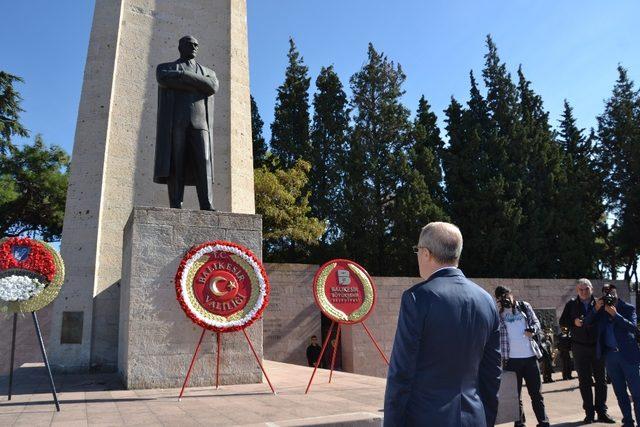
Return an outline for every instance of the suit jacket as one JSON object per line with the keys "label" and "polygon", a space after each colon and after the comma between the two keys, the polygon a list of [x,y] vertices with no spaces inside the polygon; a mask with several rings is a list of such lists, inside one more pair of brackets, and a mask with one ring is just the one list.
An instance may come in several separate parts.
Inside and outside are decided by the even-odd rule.
{"label": "suit jacket", "polygon": [[[212,172],[214,158],[212,130],[213,126],[214,96],[220,86],[214,71],[196,63],[196,73],[184,69],[184,61],[178,60],[173,62],[160,64],[156,70],[156,76],[158,83],[158,98],[157,127],[154,172],[154,182],[162,184],[166,183],[170,174],[175,93],[177,91],[193,91],[207,95],[206,102],[206,112],[208,127],[209,142],[208,147]],[[195,185],[194,167],[187,165],[185,169],[185,185]]]}
{"label": "suit jacket", "polygon": [[403,293],[395,338],[387,380],[384,408],[384,426],[493,426],[496,419],[501,370],[499,319],[495,304],[491,296],[476,284],[467,279],[458,268],[448,268],[437,272],[426,281],[412,287]]}
{"label": "suit jacket", "polygon": [[597,339],[596,350],[598,359],[603,356],[605,348],[605,335],[608,324],[611,318],[613,324],[613,330],[615,338],[622,356],[626,360],[630,363],[640,363],[640,349],[636,340],[637,324],[637,320],[636,311],[634,307],[619,299],[616,304],[617,313],[613,318],[602,308],[598,312],[592,311],[586,316],[584,320],[587,325],[595,324],[597,327]]}
{"label": "suit jacket", "polygon": [[[584,306],[578,297],[575,297],[566,303],[559,321],[560,326],[569,328],[570,329],[573,342],[580,345],[585,345],[593,347],[596,343],[596,329],[594,325],[587,325],[583,323],[583,327],[577,327],[575,324],[575,319],[585,316],[586,318],[586,312]],[[590,305],[595,304],[595,300],[592,295]]]}

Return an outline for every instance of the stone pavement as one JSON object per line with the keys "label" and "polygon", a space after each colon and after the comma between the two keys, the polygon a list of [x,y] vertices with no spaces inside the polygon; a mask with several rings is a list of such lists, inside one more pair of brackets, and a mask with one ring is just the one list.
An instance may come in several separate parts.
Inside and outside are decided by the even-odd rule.
{"label": "stone pavement", "polygon": [[[552,426],[572,427],[581,425],[585,415],[582,406],[582,402],[579,391],[577,378],[572,380],[561,381],[561,373],[555,373],[553,376],[556,382],[542,385],[542,391],[548,416]],[[622,416],[617,404],[617,402],[612,388],[609,384],[607,399],[607,403],[609,408],[609,413],[617,422],[617,424],[604,424],[598,423],[590,424],[590,426],[604,426],[621,425]],[[526,390],[526,386],[523,386],[523,400],[525,408],[525,414],[528,426],[535,426],[537,422],[531,406],[531,402]],[[499,427],[511,427],[513,423],[507,423],[496,426]]]}
{"label": "stone pavement", "polygon": [[264,365],[279,395],[273,397],[266,383],[220,387],[219,391],[212,388],[188,388],[181,402],[176,401],[180,389],[122,390],[119,380],[113,375],[60,375],[55,378],[62,410],[56,414],[43,366],[23,365],[14,378],[14,396],[10,402],[6,399],[7,377],[0,379],[0,426],[13,425],[58,425],[62,426],[153,425],[181,426],[200,425],[232,426],[243,425],[279,426],[310,425],[380,425],[385,379],[338,372],[334,373],[332,384],[328,384],[329,371],[319,369],[308,396],[303,394],[311,372],[311,368],[266,361]]}
{"label": "stone pavement", "polygon": [[[288,426],[311,425],[335,426],[352,425],[380,425],[385,383],[384,379],[339,372],[334,373],[332,384],[328,384],[328,371],[319,369],[309,394],[303,395],[311,368],[266,361],[266,368],[278,392],[277,396],[272,395],[266,383],[221,387],[219,391],[212,388],[188,388],[181,403],[177,401],[179,389],[124,390],[116,376],[101,374],[56,376],[62,412],[55,412],[43,367],[36,365],[24,365],[18,370],[14,379],[14,397],[9,403],[6,399],[7,376],[0,379],[0,426],[17,425],[63,425],[67,426],[108,425],[213,425]],[[576,379],[543,385],[543,392],[550,419],[553,426],[577,426],[584,417]],[[610,386],[608,402],[611,414],[618,422],[622,418]],[[535,424],[535,419],[525,390],[525,408],[530,427]],[[511,426],[509,422],[498,427]]]}

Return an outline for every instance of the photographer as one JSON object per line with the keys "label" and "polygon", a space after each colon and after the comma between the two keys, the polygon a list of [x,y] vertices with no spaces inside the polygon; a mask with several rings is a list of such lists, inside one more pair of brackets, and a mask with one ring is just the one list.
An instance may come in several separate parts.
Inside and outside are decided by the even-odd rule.
{"label": "photographer", "polygon": [[636,421],[640,421],[640,349],[636,340],[637,322],[636,312],[634,307],[617,298],[616,286],[607,283],[602,289],[603,297],[596,300],[594,310],[587,315],[584,320],[585,325],[597,325],[597,339],[596,352],[598,357],[604,357],[607,371],[612,383],[623,417],[623,426],[634,426],[627,386],[631,393],[634,403],[634,409]]}
{"label": "photographer", "polygon": [[501,353],[504,370],[515,372],[517,377],[518,394],[520,410],[519,420],[515,422],[514,427],[524,426],[525,420],[521,396],[523,378],[526,382],[527,388],[538,423],[538,426],[545,427],[550,425],[545,410],[544,402],[541,392],[541,383],[540,372],[537,360],[542,357],[542,352],[536,338],[541,332],[540,324],[534,312],[529,303],[522,301],[516,301],[510,289],[498,285],[494,293],[497,301],[500,317],[500,335]]}
{"label": "photographer", "polygon": [[[605,372],[604,360],[596,355],[596,339],[597,331],[595,326],[585,325],[583,320],[588,314],[593,312],[596,303],[591,282],[587,279],[581,277],[576,284],[576,290],[577,296],[568,301],[565,306],[559,321],[560,327],[569,329],[571,337],[571,349],[573,353],[576,371],[578,375],[579,387],[586,416],[583,422],[590,423],[595,422],[595,414],[598,414],[597,422],[608,423],[616,423],[607,413],[607,386]],[[594,394],[592,389],[595,389],[595,402]]]}

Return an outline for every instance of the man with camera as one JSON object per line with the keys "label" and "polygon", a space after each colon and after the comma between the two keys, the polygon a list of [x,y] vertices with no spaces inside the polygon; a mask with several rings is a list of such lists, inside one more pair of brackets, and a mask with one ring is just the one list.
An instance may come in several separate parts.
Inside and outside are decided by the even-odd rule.
{"label": "man with camera", "polygon": [[[596,412],[598,415],[597,421],[601,423],[616,423],[607,413],[607,386],[605,374],[605,360],[596,355],[597,330],[595,326],[585,324],[584,319],[590,313],[594,312],[596,301],[593,295],[592,283],[586,278],[577,279],[576,288],[577,296],[567,302],[559,321],[560,327],[570,329],[571,339],[571,348],[578,377],[580,391],[586,416],[584,420],[585,424],[594,423]],[[592,386],[595,390],[595,402],[593,390]]]}
{"label": "man with camera", "polygon": [[640,349],[636,340],[637,325],[636,309],[618,298],[615,284],[606,284],[602,290],[604,296],[596,300],[594,309],[586,315],[584,321],[585,325],[595,325],[597,340],[596,351],[597,357],[604,357],[607,371],[612,383],[623,417],[623,426],[632,427],[634,424],[627,387],[631,393],[634,404],[636,422],[640,422]]}
{"label": "man with camera", "polygon": [[516,372],[520,412],[519,419],[514,423],[515,427],[525,426],[525,417],[521,398],[523,378],[526,382],[527,388],[538,423],[538,427],[546,427],[550,425],[545,410],[544,401],[541,392],[541,383],[540,372],[537,360],[543,357],[538,338],[542,331],[538,320],[529,303],[522,301],[517,301],[509,288],[498,286],[494,292],[498,306],[500,318],[500,338],[502,362],[504,370]]}

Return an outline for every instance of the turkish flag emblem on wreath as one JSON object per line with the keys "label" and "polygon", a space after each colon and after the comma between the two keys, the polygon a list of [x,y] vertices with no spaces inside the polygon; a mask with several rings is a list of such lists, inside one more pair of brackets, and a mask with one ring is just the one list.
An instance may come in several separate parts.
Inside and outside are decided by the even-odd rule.
{"label": "turkish flag emblem on wreath", "polygon": [[235,243],[223,241],[215,241],[201,244],[190,249],[181,262],[175,278],[177,299],[185,313],[193,322],[206,329],[217,332],[237,331],[247,327],[260,318],[269,301],[270,285],[262,264],[249,249]]}

